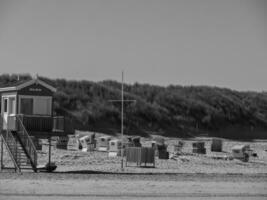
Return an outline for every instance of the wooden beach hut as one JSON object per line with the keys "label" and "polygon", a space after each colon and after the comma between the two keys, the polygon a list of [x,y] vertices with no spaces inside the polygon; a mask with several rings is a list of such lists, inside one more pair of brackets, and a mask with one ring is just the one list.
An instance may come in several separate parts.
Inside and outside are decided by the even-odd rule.
{"label": "wooden beach hut", "polygon": [[109,136],[102,136],[98,138],[97,141],[97,150],[100,151],[108,151],[109,149],[109,142],[111,139],[111,137]]}
{"label": "wooden beach hut", "polygon": [[79,139],[80,142],[82,146],[82,150],[83,152],[94,151],[95,144],[94,143],[94,135],[88,135],[84,136],[80,138]]}
{"label": "wooden beach hut", "polygon": [[121,154],[122,143],[120,139],[112,139],[114,140],[110,140],[109,143],[109,155],[108,153],[109,157],[111,157],[120,156]]}
{"label": "wooden beach hut", "polygon": [[243,160],[241,161],[247,162],[249,159],[249,157],[251,153],[250,146],[248,145],[236,145],[232,147],[232,154],[233,158]]}
{"label": "wooden beach hut", "polygon": [[202,154],[206,154],[205,142],[203,142],[197,141],[199,142],[193,142],[192,144],[193,150],[192,148],[192,153]]}
{"label": "wooden beach hut", "polygon": [[[14,164],[16,170],[21,171],[21,169],[30,167],[35,171],[37,171],[37,153],[36,148],[30,136],[33,136],[38,139],[48,139],[51,144],[51,137],[56,136],[65,136],[74,133],[70,122],[67,122],[67,119],[62,116],[55,116],[53,112],[53,96],[56,91],[55,87],[43,80],[37,77],[38,78],[26,81],[19,81],[7,87],[0,88],[1,104],[0,135],[1,139],[1,150],[3,150],[3,146],[5,145]],[[20,157],[30,161],[30,165],[27,167]],[[1,153],[1,170],[3,167],[3,153]],[[48,161],[50,164],[51,154],[51,148],[49,148],[49,156]],[[20,154],[19,158],[16,156]]]}
{"label": "wooden beach hut", "polygon": [[218,152],[222,152],[222,147],[223,143],[222,139],[213,138],[212,140],[211,147],[211,151]]}

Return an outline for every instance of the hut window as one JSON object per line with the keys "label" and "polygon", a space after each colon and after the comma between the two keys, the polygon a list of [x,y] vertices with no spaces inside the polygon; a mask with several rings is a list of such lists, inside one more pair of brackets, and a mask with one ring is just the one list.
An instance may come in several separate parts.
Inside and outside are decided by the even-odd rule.
{"label": "hut window", "polygon": [[7,107],[8,99],[4,99],[4,112],[7,112]]}
{"label": "hut window", "polygon": [[34,114],[41,115],[51,115],[51,103],[50,99],[38,97],[34,99]]}
{"label": "hut window", "polygon": [[9,107],[9,113],[11,114],[15,114],[16,101],[14,97],[12,97],[11,99],[10,97],[10,101],[9,104],[10,102]]}
{"label": "hut window", "polygon": [[32,115],[33,113],[33,99],[31,98],[21,98],[21,100],[20,113],[23,114]]}
{"label": "hut window", "polygon": [[52,99],[48,97],[40,97],[35,96],[31,97],[21,97],[20,100],[20,114],[33,115],[51,115],[52,105]]}

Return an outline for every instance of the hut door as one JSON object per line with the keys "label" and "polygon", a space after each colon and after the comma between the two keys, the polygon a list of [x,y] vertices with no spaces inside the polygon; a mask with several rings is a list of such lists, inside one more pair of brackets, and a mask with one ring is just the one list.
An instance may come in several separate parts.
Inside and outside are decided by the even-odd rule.
{"label": "hut door", "polygon": [[[14,129],[15,127],[15,120],[14,116],[16,107],[16,98],[14,97],[3,97],[3,129],[5,130],[7,129],[7,125],[9,125],[9,128]],[[9,118],[9,116],[12,116],[13,114],[13,118]]]}
{"label": "hut door", "polygon": [[7,97],[3,97],[3,129],[6,130],[7,129],[7,125],[8,113],[8,98]]}
{"label": "hut door", "polygon": [[15,130],[16,128],[16,98],[14,97],[9,97],[8,104],[8,126],[10,130]]}

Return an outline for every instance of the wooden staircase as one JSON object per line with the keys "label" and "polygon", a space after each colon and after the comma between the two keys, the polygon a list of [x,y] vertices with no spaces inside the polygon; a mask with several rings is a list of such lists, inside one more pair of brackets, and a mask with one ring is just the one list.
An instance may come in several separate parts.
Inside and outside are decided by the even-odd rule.
{"label": "wooden staircase", "polygon": [[33,143],[31,139],[20,118],[18,117],[16,121],[17,129],[16,131],[12,131],[8,129],[7,130],[3,130],[2,118],[1,116],[0,129],[0,135],[3,142],[2,144],[5,144],[7,150],[14,164],[15,170],[19,172],[23,169],[31,169],[35,172],[37,172],[37,152]]}

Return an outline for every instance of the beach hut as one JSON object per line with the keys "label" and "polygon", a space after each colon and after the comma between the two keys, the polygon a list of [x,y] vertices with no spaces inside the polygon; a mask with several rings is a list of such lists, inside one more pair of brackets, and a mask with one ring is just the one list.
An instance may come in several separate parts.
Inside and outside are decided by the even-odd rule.
{"label": "beach hut", "polygon": [[140,141],[140,137],[136,136],[137,137],[132,137],[132,139],[131,140],[134,147],[141,147],[142,145]]}
{"label": "beach hut", "polygon": [[95,134],[94,132],[86,131],[75,130],[75,133],[76,137],[80,138],[84,136],[89,136],[89,138],[87,140],[88,143],[95,143]]}
{"label": "beach hut", "polygon": [[116,152],[120,151],[122,147],[122,143],[121,140],[117,139],[112,139],[114,140],[110,140],[109,143],[109,151],[112,152]]}
{"label": "beach hut", "polygon": [[219,139],[213,138],[212,141],[211,147],[211,151],[217,152],[221,152],[222,150],[222,144],[223,144],[221,139]]}
{"label": "beach hut", "polygon": [[172,152],[175,153],[180,153],[182,150],[184,146],[184,142],[182,141],[177,141],[172,147]]}
{"label": "beach hut", "polygon": [[[123,140],[123,147],[124,149],[129,147],[133,147],[134,145],[133,141],[131,137],[124,137]],[[136,144],[139,146],[141,146],[140,140],[139,141],[140,144]]]}
{"label": "beach hut", "polygon": [[67,150],[69,137],[67,136],[61,136],[59,137],[58,138],[56,144],[56,148],[59,149],[63,149]]}
{"label": "beach hut", "polygon": [[92,138],[92,135],[86,135],[88,136],[84,136],[80,138],[79,137],[79,141],[82,147],[82,151],[85,152],[90,151],[94,151],[94,139],[91,139],[95,137],[93,136]]}
{"label": "beach hut", "polygon": [[193,153],[202,154],[206,154],[205,142],[194,142],[193,144],[192,142],[192,147],[193,147],[192,151]]}
{"label": "beach hut", "polygon": [[68,140],[67,149],[70,150],[76,151],[82,149],[82,146],[78,138],[74,135],[68,135]]}
{"label": "beach hut", "polygon": [[109,143],[109,157],[120,156],[121,156],[122,144],[121,140],[119,139],[112,139],[114,140],[110,140]]}
{"label": "beach hut", "polygon": [[155,151],[155,155],[158,156],[159,159],[168,159],[169,157],[169,152],[167,150],[167,145],[165,143],[165,139],[162,137],[155,137],[153,141],[152,142],[152,147]]}
{"label": "beach hut", "polygon": [[[37,171],[37,156],[36,147],[30,136],[34,136],[36,138],[48,139],[51,143],[51,137],[56,136],[64,136],[72,133],[73,130],[66,118],[62,116],[54,116],[53,107],[53,96],[57,89],[46,81],[36,77],[35,79],[29,80],[19,80],[4,88],[0,88],[1,102],[1,106],[0,129],[2,138],[5,142],[0,145],[6,145],[6,147],[9,151],[16,170],[20,171],[23,167],[20,167],[20,160],[17,159],[16,154],[21,153],[29,159],[31,168],[35,171]],[[48,158],[50,164],[51,152],[51,147],[48,156]],[[23,148],[12,148],[18,144]],[[1,154],[1,163],[3,157]],[[29,166],[25,167],[29,169]],[[23,152],[16,152],[21,151]]]}
{"label": "beach hut", "polygon": [[102,136],[98,138],[97,141],[97,147],[98,151],[108,151],[109,149],[109,142],[111,139],[111,137],[109,136]]}
{"label": "beach hut", "polygon": [[250,152],[251,152],[250,147],[249,145],[236,145],[232,147],[232,154],[233,158],[243,160],[241,161],[247,162],[249,160]]}
{"label": "beach hut", "polygon": [[134,145],[131,138],[129,137],[124,137],[123,139],[123,143],[121,142],[122,140],[120,139],[114,139],[109,141],[109,157],[112,157],[121,156],[122,147],[123,149],[123,156],[125,156],[125,149],[129,147],[133,147]]}

